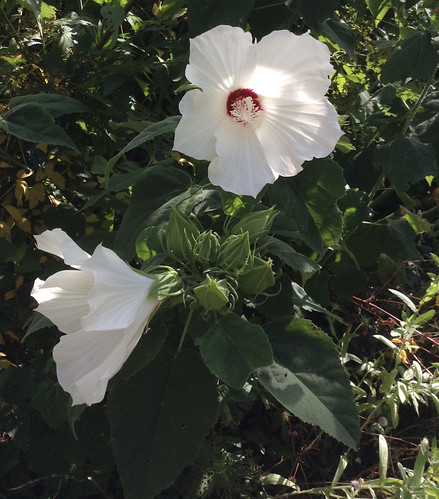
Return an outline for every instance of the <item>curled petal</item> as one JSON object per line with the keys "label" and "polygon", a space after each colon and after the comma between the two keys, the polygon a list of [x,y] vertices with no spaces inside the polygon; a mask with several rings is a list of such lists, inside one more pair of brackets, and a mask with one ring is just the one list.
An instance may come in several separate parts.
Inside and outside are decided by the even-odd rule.
{"label": "curled petal", "polygon": [[248,81],[255,68],[256,60],[256,53],[251,34],[235,27],[220,25],[190,40],[190,53],[189,64],[186,69],[186,75],[187,79],[204,90],[209,88],[223,90],[238,88]]}
{"label": "curled petal", "polygon": [[73,400],[73,405],[84,404],[90,405],[103,401],[109,379],[119,371],[137,344],[153,312],[158,305],[158,301],[154,303],[153,311],[151,310],[152,304],[145,302],[141,307],[132,325],[125,329],[87,331],[80,330],[68,335],[62,336],[60,342],[54,347],[53,354],[56,364],[58,380],[63,389],[71,395]]}
{"label": "curled petal", "polygon": [[[150,288],[154,280],[133,270],[111,250],[100,245],[95,250],[92,256],[82,268],[91,272],[94,276],[94,284],[88,296],[89,312],[82,320],[82,328],[86,330],[101,330],[122,329],[131,325],[135,320],[139,309],[146,300]],[[151,304],[151,309],[155,307],[156,301],[148,300]]]}
{"label": "curled petal", "polygon": [[264,152],[254,130],[250,126],[243,127],[235,123],[230,119],[226,119],[216,133],[217,142],[216,149],[218,156],[210,163],[208,172],[210,181],[228,191],[238,194],[256,197],[264,185],[275,182],[279,174],[274,173],[268,165]]}
{"label": "curled petal", "polygon": [[39,235],[34,236],[40,250],[53,254],[63,259],[67,265],[75,267],[80,266],[87,261],[90,255],[81,249],[65,232],[58,228],[52,230],[48,230]]}
{"label": "curled petal", "polygon": [[77,330],[81,327],[81,317],[85,315],[89,312],[89,307],[87,297],[94,283],[94,278],[91,272],[76,270],[65,270],[57,273],[51,276],[45,281],[37,279],[31,292],[32,296],[39,304],[36,310],[47,317],[57,326],[59,330],[65,333],[70,333]]}

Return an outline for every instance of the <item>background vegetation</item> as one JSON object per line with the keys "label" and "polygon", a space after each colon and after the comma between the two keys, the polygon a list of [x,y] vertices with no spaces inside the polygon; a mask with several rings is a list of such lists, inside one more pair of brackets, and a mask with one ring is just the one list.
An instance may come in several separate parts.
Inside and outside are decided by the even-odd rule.
{"label": "background vegetation", "polygon": [[[37,251],[32,235],[59,226],[90,252],[101,240],[128,260],[134,257],[138,229],[154,223],[158,208],[185,190],[183,176],[154,183],[148,173],[156,165],[176,169],[200,181],[207,175],[205,165],[195,165],[171,150],[188,55],[189,39],[220,23],[248,27],[257,39],[276,29],[288,29],[298,34],[307,30],[330,47],[335,70],[329,96],[342,119],[344,134],[327,166],[327,197],[307,191],[308,198],[324,204],[315,210],[322,218],[316,234],[307,233],[308,218],[298,216],[291,231],[283,234],[285,242],[321,267],[312,272],[278,251],[277,267],[307,291],[269,300],[259,310],[270,317],[282,316],[286,306],[300,318],[309,319],[331,336],[349,375],[362,429],[356,450],[348,449],[315,426],[303,423],[262,390],[228,389],[223,385],[221,417],[195,458],[165,491],[158,490],[159,497],[411,497],[439,497],[439,453],[436,439],[439,404],[439,330],[435,309],[439,302],[439,188],[437,184],[439,141],[439,96],[437,84],[439,10],[437,1],[391,0],[198,0],[132,1],[70,0],[54,2],[0,0],[0,378],[0,497],[124,497],[124,487],[113,455],[106,403],[87,408],[70,406],[69,397],[57,384],[51,352],[60,335],[44,318],[31,313],[36,304],[29,296],[34,280],[62,268],[60,262]],[[266,193],[265,202],[289,209],[280,180],[277,188]],[[340,234],[331,233],[336,218],[343,222]],[[237,200],[225,196],[222,202],[226,209]],[[119,428],[123,439],[129,432],[121,419]],[[130,141],[143,131],[142,140]],[[162,122],[157,129],[147,127]]]}

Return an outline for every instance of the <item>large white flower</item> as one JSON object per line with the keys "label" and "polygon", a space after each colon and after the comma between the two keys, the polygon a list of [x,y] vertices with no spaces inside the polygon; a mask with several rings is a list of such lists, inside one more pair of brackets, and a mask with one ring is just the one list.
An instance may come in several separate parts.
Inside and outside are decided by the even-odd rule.
{"label": "large white flower", "polygon": [[54,229],[35,237],[40,249],[61,257],[69,265],[77,269],[61,271],[49,277],[46,281],[36,280],[31,294],[39,304],[36,310],[47,317],[65,334],[53,350],[59,384],[73,397],[73,405],[85,403],[89,405],[99,402],[104,398],[108,380],[118,372],[138,342],[151,316],[159,304],[158,300],[149,299],[148,294],[154,280],[133,270],[111,250],[99,245],[91,256],[84,251],[61,229]]}
{"label": "large white flower", "polygon": [[280,176],[294,176],[301,170],[303,162],[316,157],[324,157],[331,153],[342,133],[338,124],[336,111],[324,96],[331,82],[328,77],[333,73],[328,47],[306,33],[299,36],[285,30],[272,32],[257,43],[252,43],[252,35],[240,28],[221,25],[190,40],[190,57],[186,72],[187,79],[200,88],[189,91],[180,102],[181,120],[176,129],[174,148],[196,159],[210,160],[208,175],[212,183],[236,194],[256,196],[265,185],[273,182]]}

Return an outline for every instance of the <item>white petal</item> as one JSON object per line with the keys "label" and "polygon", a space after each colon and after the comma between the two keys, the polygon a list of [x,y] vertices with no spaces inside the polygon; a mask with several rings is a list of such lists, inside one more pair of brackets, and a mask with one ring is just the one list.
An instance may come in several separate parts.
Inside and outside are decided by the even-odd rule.
{"label": "white petal", "polygon": [[65,270],[57,273],[51,276],[45,281],[38,279],[35,282],[31,294],[39,304],[36,310],[46,316],[57,326],[59,330],[65,333],[70,333],[77,330],[81,327],[81,317],[85,315],[89,312],[89,307],[87,297],[93,285],[94,281],[93,274],[90,272],[79,270]]}
{"label": "white petal", "polygon": [[69,335],[62,336],[60,342],[53,348],[53,355],[56,363],[58,380],[60,384],[73,398],[73,405],[85,403],[90,405],[101,401],[104,397],[108,381],[122,366],[127,356],[127,350],[124,337],[124,332],[119,330],[112,331],[78,331]]}
{"label": "white petal", "polygon": [[226,190],[239,195],[249,195],[255,197],[266,184],[274,182],[278,176],[273,172],[268,164],[263,150],[254,131],[250,126],[244,127],[236,123],[231,119],[226,119],[216,133],[217,142],[216,149],[218,156],[210,163],[208,172],[210,181]]}
{"label": "white petal", "polygon": [[182,117],[175,131],[175,136],[173,149],[199,160],[211,160],[216,156],[215,149],[215,140],[214,133],[226,117],[227,95],[223,92],[215,90],[209,90],[202,92],[199,90],[190,90],[183,98],[180,103],[179,107]]}
{"label": "white petal", "polygon": [[[58,380],[63,389],[72,395],[74,405],[85,403],[89,405],[100,402],[104,397],[108,382],[121,368],[138,342],[151,316],[151,299],[141,305],[139,312],[132,326],[126,329],[103,331],[79,331],[61,338],[60,342],[54,347],[53,354],[56,363]],[[158,302],[154,302],[154,309],[158,307]]]}
{"label": "white petal", "polygon": [[311,99],[319,99],[324,96],[330,84],[329,76],[335,71],[330,63],[330,53],[326,45],[315,39],[307,33],[298,36],[286,30],[275,31],[264,37],[257,44],[257,65],[251,81],[251,85],[255,92],[263,96],[278,97],[283,97],[302,102]]}
{"label": "white petal", "polygon": [[256,131],[271,168],[278,174],[284,176],[292,176],[297,174],[301,169],[300,165],[305,161],[326,156],[332,152],[338,140],[343,133],[338,124],[337,113],[331,104],[324,98],[318,101],[301,104],[294,104],[287,100],[275,99],[268,101],[264,100],[266,107],[263,123]]}
{"label": "white petal", "polygon": [[247,87],[247,83],[254,70],[256,61],[256,50],[250,33],[244,32],[241,28],[228,26],[220,25],[190,40],[190,53],[189,64],[186,69],[186,76],[189,81],[204,90],[216,88],[225,91]]}
{"label": "white petal", "polygon": [[95,280],[94,285],[88,296],[90,311],[88,315],[82,319],[82,328],[89,330],[106,330],[126,328],[131,325],[136,318],[139,309],[146,299],[150,288],[154,281],[149,277],[139,274],[132,269],[111,250],[100,245],[95,250],[92,256],[83,267],[93,273]]}
{"label": "white petal", "polygon": [[40,250],[53,254],[62,258],[68,266],[81,266],[91,256],[81,249],[65,232],[58,228],[52,230],[48,230],[39,235],[34,236]]}

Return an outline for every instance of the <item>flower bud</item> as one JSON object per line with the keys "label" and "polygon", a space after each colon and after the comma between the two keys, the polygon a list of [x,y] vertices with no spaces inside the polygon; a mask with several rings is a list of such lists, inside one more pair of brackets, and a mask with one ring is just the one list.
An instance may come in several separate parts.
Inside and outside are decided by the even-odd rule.
{"label": "flower bud", "polygon": [[208,311],[214,311],[219,310],[227,304],[229,299],[229,292],[226,280],[216,280],[208,277],[201,285],[194,288],[195,295],[199,303]]}
{"label": "flower bud", "polygon": [[251,244],[264,235],[267,234],[272,224],[274,219],[278,212],[272,208],[247,214],[242,217],[236,224],[234,224],[231,230],[231,234],[240,234],[245,232],[249,232],[249,240]]}
{"label": "flower bud", "polygon": [[170,268],[162,273],[147,275],[155,280],[154,281],[150,288],[148,295],[148,299],[162,300],[170,296],[175,296],[182,292],[183,288],[183,283],[177,272],[174,269]]}
{"label": "flower bud", "polygon": [[220,247],[217,261],[219,266],[223,268],[236,268],[242,266],[248,258],[250,253],[249,233],[247,232],[241,234],[231,235],[222,243]]}
{"label": "flower bud", "polygon": [[217,256],[220,245],[219,238],[217,234],[210,231],[208,232],[204,232],[199,235],[194,245],[193,251],[195,259],[201,263],[205,265],[216,261]]}
{"label": "flower bud", "polygon": [[189,259],[193,260],[193,247],[196,239],[200,234],[200,233],[196,226],[184,216],[175,208],[173,208],[171,216],[166,229],[166,238],[168,249],[178,258]]}
{"label": "flower bud", "polygon": [[264,260],[258,257],[254,257],[253,261],[242,271],[238,273],[237,280],[239,289],[244,293],[254,295],[261,293],[267,288],[273,285],[275,281],[274,277],[274,273],[272,269],[272,259]]}

